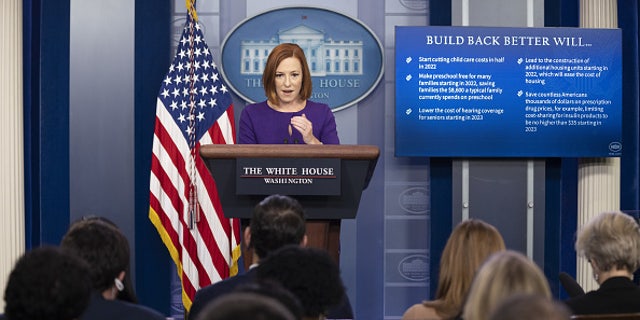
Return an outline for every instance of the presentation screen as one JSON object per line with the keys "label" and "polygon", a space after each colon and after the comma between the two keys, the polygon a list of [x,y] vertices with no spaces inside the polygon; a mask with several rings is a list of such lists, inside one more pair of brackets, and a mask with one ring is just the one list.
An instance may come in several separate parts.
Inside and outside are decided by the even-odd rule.
{"label": "presentation screen", "polygon": [[425,27],[395,27],[395,156],[462,157],[619,157],[623,151],[621,136],[622,114],[621,29],[539,28],[457,27]]}

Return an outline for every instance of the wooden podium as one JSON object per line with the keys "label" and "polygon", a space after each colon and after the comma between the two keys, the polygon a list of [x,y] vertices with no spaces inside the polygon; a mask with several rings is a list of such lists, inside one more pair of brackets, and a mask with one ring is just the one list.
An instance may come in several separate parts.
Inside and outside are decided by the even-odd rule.
{"label": "wooden podium", "polygon": [[[356,217],[362,191],[368,186],[379,157],[379,147],[369,145],[299,145],[293,144],[263,145],[202,145],[200,153],[216,182],[219,197],[225,216],[242,219],[244,226],[248,222],[255,205],[267,196],[273,194],[288,195],[297,199],[304,207],[307,220],[307,235],[309,246],[326,249],[334,259],[339,263],[340,245],[340,219],[352,219]],[[251,261],[249,254],[242,247],[246,267]]]}

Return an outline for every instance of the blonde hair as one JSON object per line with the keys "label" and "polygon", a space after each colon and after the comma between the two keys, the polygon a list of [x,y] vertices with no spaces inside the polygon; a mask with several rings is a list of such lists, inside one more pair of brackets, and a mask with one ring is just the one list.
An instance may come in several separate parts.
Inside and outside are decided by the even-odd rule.
{"label": "blonde hair", "polygon": [[621,212],[603,212],[591,219],[579,232],[575,246],[577,253],[594,262],[601,271],[610,271],[614,266],[618,269],[625,269],[633,273],[640,265],[640,228],[634,219],[630,216]]}
{"label": "blonde hair", "polygon": [[444,318],[453,318],[460,313],[463,301],[469,289],[475,273],[482,263],[493,253],[505,250],[504,240],[496,228],[488,223],[475,219],[469,219],[458,224],[452,232],[444,248],[440,261],[440,267],[436,300],[422,302],[425,306],[434,308],[438,315]]}
{"label": "blonde hair", "polygon": [[570,320],[571,312],[568,306],[558,301],[536,294],[517,294],[503,300],[493,311],[489,317],[489,320],[537,320],[541,319],[550,320]]}
{"label": "blonde hair", "polygon": [[510,250],[493,254],[480,268],[472,283],[463,312],[463,318],[466,320],[485,320],[504,299],[515,294],[537,294],[549,299],[551,295],[548,282],[538,266],[528,258],[520,253]]}

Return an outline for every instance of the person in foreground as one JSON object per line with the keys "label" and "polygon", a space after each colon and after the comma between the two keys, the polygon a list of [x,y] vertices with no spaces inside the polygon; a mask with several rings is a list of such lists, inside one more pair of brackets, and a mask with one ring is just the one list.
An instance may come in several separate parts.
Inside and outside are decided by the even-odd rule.
{"label": "person in foreground", "polygon": [[[130,270],[126,269],[125,272],[125,277],[123,281],[124,289],[118,292],[117,299],[137,304],[139,303],[131,277]],[[73,224],[84,221],[96,221],[104,223],[113,227],[120,230],[117,224],[105,217],[96,215],[85,215]]]}
{"label": "person in foreground", "polygon": [[294,294],[279,283],[275,281],[256,281],[251,283],[247,283],[234,289],[234,292],[249,293],[262,295],[276,300],[288,309],[295,319],[300,320],[303,316],[303,308],[299,299]]}
{"label": "person in foreground", "polygon": [[277,281],[286,289],[290,291],[299,299],[304,311],[302,320],[324,320],[330,307],[340,303],[341,297],[345,295],[345,289],[341,279],[339,267],[326,251],[316,248],[288,245],[272,253],[261,263],[256,276],[259,281]]}
{"label": "person in foreground", "polygon": [[88,305],[91,291],[91,283],[89,275],[89,266],[83,261],[77,257],[56,247],[40,247],[25,253],[16,263],[9,276],[4,296],[5,304],[5,319],[12,320],[73,320],[78,318]]}
{"label": "person in foreground", "polygon": [[104,222],[97,220],[76,222],[71,226],[61,241],[61,247],[83,259],[89,264],[93,290],[89,305],[80,318],[84,320],[120,319],[143,320],[165,320],[164,316],[156,311],[146,307],[116,299],[119,291],[124,290],[125,270],[128,270],[130,256],[129,245],[125,236],[116,228]]}
{"label": "person in foreground", "polygon": [[445,246],[441,257],[437,291],[434,301],[426,301],[412,306],[406,310],[402,318],[404,320],[439,319],[453,319],[461,313],[462,304],[477,270],[484,261],[493,253],[505,250],[504,240],[496,228],[489,224],[477,219],[469,219],[458,224],[451,234]]}
{"label": "person in foreground", "polygon": [[[197,291],[188,314],[188,319],[192,320],[197,319],[197,315],[203,310],[205,306],[215,299],[231,292],[239,287],[256,281],[256,271],[260,268],[262,260],[276,250],[288,245],[306,246],[307,241],[304,210],[302,206],[296,199],[282,195],[270,195],[255,206],[249,225],[244,231],[243,238],[244,243],[252,250],[252,264],[247,272],[210,285]],[[343,295],[341,303],[330,310],[330,317],[337,319],[353,319],[352,309],[347,296]]]}
{"label": "person in foreground", "polygon": [[537,294],[517,294],[507,298],[503,302],[498,305],[488,318],[490,320],[569,320],[571,315],[570,311],[567,306],[562,303]]}
{"label": "person in foreground", "polygon": [[496,307],[509,297],[518,294],[530,294],[539,295],[547,299],[551,299],[549,284],[543,273],[535,263],[519,252],[508,250],[492,254],[478,271],[473,281],[463,308],[462,319],[467,320],[486,320]]}
{"label": "person in foreground", "polygon": [[196,320],[299,320],[281,303],[275,299],[261,294],[246,292],[233,292],[215,300],[204,309],[199,315]]}
{"label": "person in foreground", "polygon": [[328,105],[309,100],[312,93],[312,82],[310,72],[304,52],[297,44],[289,43],[284,43],[277,46],[270,52],[263,72],[262,81],[267,101],[246,105],[241,114],[239,124],[238,143],[243,144],[339,144],[339,140],[334,116]]}
{"label": "person in foreground", "polygon": [[600,287],[583,295],[564,300],[574,314],[588,314],[627,313],[640,312],[640,288],[632,281],[633,273],[640,265],[640,228],[632,217],[622,212],[603,212],[593,218],[579,231],[575,245],[577,253],[588,260],[592,268],[594,278]]}

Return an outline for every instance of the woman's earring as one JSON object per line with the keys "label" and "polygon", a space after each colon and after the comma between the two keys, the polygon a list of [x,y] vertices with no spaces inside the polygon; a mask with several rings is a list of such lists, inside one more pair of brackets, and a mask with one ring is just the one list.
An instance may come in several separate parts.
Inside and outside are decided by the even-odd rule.
{"label": "woman's earring", "polygon": [[124,285],[122,281],[120,279],[116,278],[115,277],[114,282],[116,287],[118,291],[123,291],[124,289]]}

